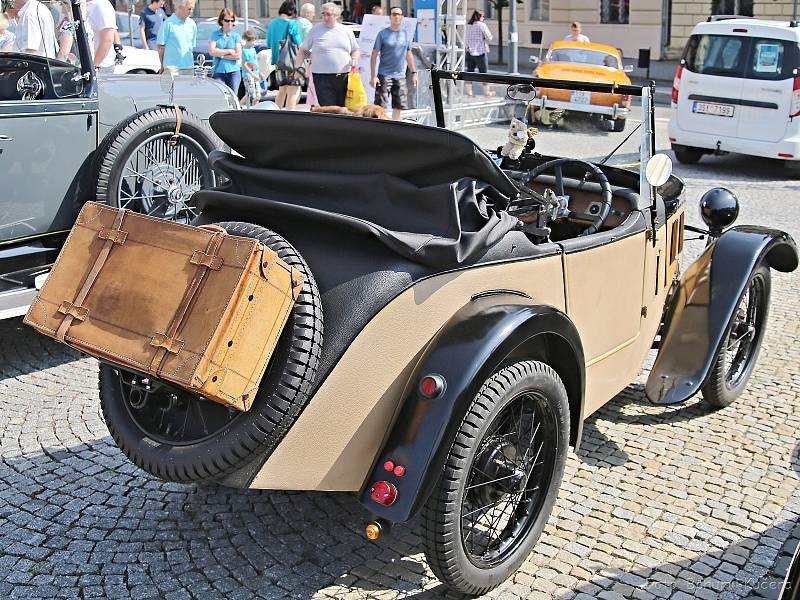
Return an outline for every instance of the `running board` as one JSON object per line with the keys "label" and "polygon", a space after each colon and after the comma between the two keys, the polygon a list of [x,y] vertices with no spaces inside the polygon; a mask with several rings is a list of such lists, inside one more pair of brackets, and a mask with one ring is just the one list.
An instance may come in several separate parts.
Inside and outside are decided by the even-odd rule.
{"label": "running board", "polygon": [[0,292],[0,320],[21,316],[25,314],[38,293],[37,289],[25,288],[21,288]]}

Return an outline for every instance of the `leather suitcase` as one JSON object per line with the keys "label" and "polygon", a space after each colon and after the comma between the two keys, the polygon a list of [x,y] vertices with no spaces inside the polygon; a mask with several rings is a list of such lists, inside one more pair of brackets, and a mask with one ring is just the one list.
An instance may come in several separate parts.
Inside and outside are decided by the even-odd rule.
{"label": "leather suitcase", "polygon": [[23,321],[38,331],[100,359],[172,382],[197,394],[240,410],[249,410],[274,348],[303,284],[302,274],[282,261],[277,254],[254,239],[229,235],[219,226],[193,227],[91,202],[84,205],[46,281]]}

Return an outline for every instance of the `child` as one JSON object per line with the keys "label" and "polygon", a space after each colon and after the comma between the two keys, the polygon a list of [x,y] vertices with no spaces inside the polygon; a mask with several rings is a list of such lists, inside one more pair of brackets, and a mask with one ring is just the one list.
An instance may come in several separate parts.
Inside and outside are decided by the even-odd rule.
{"label": "child", "polygon": [[8,19],[0,12],[0,52],[11,52],[14,48],[15,36],[12,32],[8,31],[9,23]]}
{"label": "child", "polygon": [[252,107],[260,101],[260,89],[259,82],[261,78],[258,63],[254,46],[256,37],[254,30],[248,30],[243,33],[242,63],[242,69],[243,81],[246,92],[246,94],[239,102],[244,105],[246,98],[250,107]]}

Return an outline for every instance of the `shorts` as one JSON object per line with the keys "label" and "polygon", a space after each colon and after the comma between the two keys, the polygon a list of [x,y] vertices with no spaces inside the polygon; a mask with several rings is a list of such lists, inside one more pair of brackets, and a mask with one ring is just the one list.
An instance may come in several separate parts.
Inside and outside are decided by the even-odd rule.
{"label": "shorts", "polygon": [[319,106],[344,106],[346,96],[349,73],[313,73],[313,79],[317,100]]}
{"label": "shorts", "polygon": [[405,77],[399,78],[378,75],[378,84],[375,90],[375,98],[374,103],[384,108],[388,106],[389,95],[391,94],[392,108],[403,110],[408,108],[408,93],[406,79]]}
{"label": "shorts", "polygon": [[487,73],[488,69],[488,54],[483,54],[474,56],[467,53],[465,58],[466,66],[466,72],[472,72],[477,69],[481,73]]}
{"label": "shorts", "polygon": [[248,74],[243,74],[243,81],[246,94],[249,98],[250,104],[253,105],[257,104],[260,100],[261,96],[260,92],[260,88],[256,82],[253,77]]}

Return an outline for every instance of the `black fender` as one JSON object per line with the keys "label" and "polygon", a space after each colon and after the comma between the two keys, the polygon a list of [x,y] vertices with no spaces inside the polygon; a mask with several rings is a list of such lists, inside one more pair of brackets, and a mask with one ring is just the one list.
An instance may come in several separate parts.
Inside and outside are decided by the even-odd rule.
{"label": "black fender", "polygon": [[689,267],[681,278],[667,306],[662,327],[660,349],[646,384],[646,395],[653,403],[666,405],[680,403],[692,396],[705,384],[723,342],[735,310],[754,270],[763,263],[778,271],[791,272],[798,266],[797,244],[787,232],[755,226],[738,226],[728,230],[706,248],[702,255]]}
{"label": "black fender", "polygon": [[[415,515],[427,500],[440,475],[453,441],[471,402],[485,381],[502,366],[513,361],[530,359],[547,361],[561,377],[570,396],[572,445],[577,445],[582,422],[585,378],[583,349],[577,330],[566,314],[552,307],[540,305],[525,297],[499,293],[477,297],[456,312],[428,344],[406,385],[400,411],[360,495],[360,501],[376,516],[392,522],[405,522]],[[396,486],[398,493],[396,501],[388,507],[377,503],[370,498],[370,487],[376,481],[388,481]],[[437,374],[445,380],[444,391],[437,397],[428,400],[419,391],[420,380],[428,374]],[[403,477],[385,470],[384,464],[389,460],[406,468]]]}

